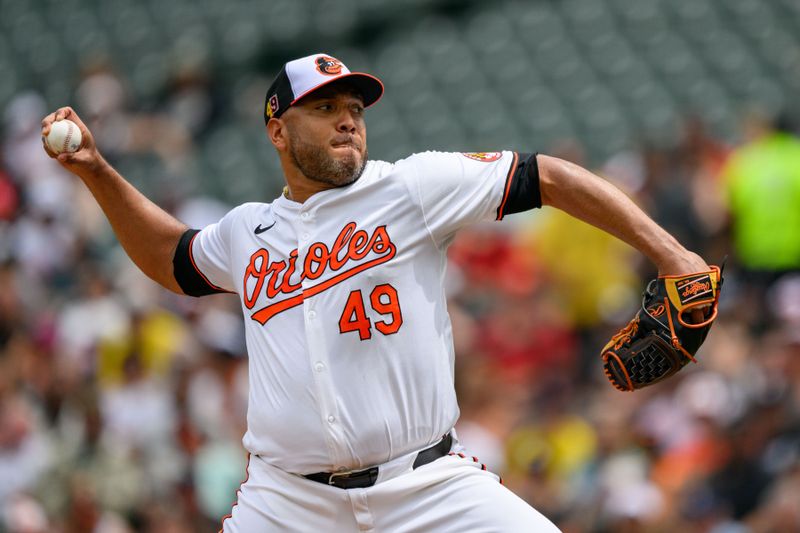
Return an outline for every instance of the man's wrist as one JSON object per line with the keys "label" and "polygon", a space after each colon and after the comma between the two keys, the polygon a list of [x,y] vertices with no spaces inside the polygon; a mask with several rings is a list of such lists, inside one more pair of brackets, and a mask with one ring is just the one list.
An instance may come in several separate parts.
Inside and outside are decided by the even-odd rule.
{"label": "man's wrist", "polygon": [[85,181],[86,180],[91,180],[101,178],[114,172],[113,168],[102,156],[97,150],[95,156],[91,158],[90,162],[79,169],[78,176]]}
{"label": "man's wrist", "polygon": [[711,269],[702,257],[695,253],[690,251],[679,245],[681,248],[666,256],[656,263],[660,275],[680,275],[708,271]]}

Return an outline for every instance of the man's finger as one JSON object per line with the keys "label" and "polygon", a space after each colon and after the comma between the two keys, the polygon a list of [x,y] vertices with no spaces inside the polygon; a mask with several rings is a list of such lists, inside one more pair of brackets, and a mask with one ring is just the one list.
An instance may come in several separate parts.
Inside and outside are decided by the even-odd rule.
{"label": "man's finger", "polygon": [[67,106],[59,109],[56,114],[56,121],[61,120],[68,119],[73,115],[73,111],[71,107]]}
{"label": "man's finger", "polygon": [[57,153],[56,155],[50,148],[47,142],[46,136],[44,134],[42,137],[42,141],[43,147],[47,154],[52,158],[53,158],[57,157]]}
{"label": "man's finger", "polygon": [[57,155],[57,158],[60,163],[71,164],[84,164],[88,162],[90,158],[85,151],[78,150],[74,152],[63,152]]}
{"label": "man's finger", "polygon": [[53,123],[56,119],[56,112],[47,115],[42,121],[42,133],[44,137],[49,134],[51,127]]}
{"label": "man's finger", "polygon": [[[697,324],[702,323],[705,319],[705,310],[700,308],[696,308],[691,310],[692,323]],[[709,306],[705,306],[706,310]]]}

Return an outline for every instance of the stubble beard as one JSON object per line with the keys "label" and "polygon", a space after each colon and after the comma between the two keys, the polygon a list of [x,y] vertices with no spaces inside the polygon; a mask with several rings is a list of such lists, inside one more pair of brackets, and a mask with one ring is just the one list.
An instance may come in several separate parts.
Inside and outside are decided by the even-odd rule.
{"label": "stubble beard", "polygon": [[349,185],[359,179],[364,170],[368,156],[368,152],[365,147],[360,162],[355,154],[349,153],[345,157],[335,158],[328,153],[324,147],[305,142],[299,137],[290,132],[290,155],[294,163],[304,176],[311,180],[337,187]]}

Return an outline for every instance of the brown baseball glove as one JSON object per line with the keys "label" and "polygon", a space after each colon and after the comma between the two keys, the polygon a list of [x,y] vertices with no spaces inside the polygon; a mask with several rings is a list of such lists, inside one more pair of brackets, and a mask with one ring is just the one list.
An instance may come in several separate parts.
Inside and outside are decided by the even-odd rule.
{"label": "brown baseball glove", "polygon": [[[644,292],[641,307],[632,320],[607,343],[601,353],[605,374],[614,387],[622,391],[631,391],[654,384],[678,372],[689,360],[696,362],[694,355],[704,341],[717,314],[719,292],[722,285],[721,268],[712,265],[712,271],[676,276],[661,276],[650,281]],[[700,308],[703,316],[701,321],[692,324],[692,311]]]}

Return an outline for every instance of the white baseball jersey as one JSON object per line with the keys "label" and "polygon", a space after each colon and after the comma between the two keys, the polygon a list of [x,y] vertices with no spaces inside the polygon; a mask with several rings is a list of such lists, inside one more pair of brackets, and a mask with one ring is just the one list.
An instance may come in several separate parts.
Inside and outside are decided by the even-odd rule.
{"label": "white baseball jersey", "polygon": [[[351,185],[317,193],[301,204],[282,196],[271,203],[247,203],[234,209],[218,222],[195,234],[188,247],[192,265],[212,288],[238,293],[245,317],[250,383],[247,433],[243,440],[246,450],[285,471],[299,474],[358,469],[381,464],[437,441],[453,427],[459,415],[453,380],[454,353],[451,327],[443,288],[447,248],[459,228],[475,221],[501,218],[518,198],[511,198],[515,177],[522,175],[523,164],[534,157],[508,152],[467,154],[425,152],[397,162],[368,161],[361,178]],[[526,208],[539,206],[538,185]]]}

